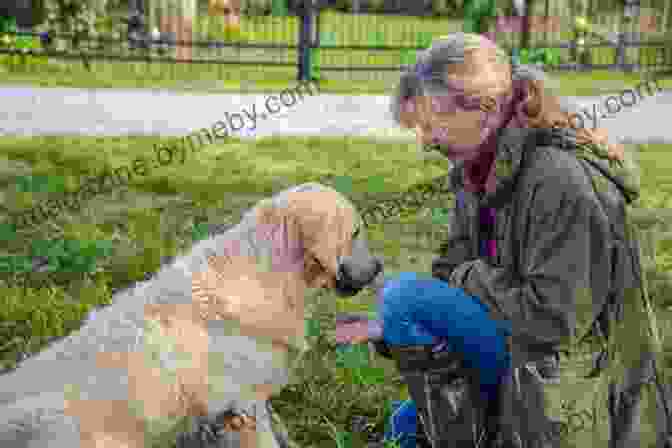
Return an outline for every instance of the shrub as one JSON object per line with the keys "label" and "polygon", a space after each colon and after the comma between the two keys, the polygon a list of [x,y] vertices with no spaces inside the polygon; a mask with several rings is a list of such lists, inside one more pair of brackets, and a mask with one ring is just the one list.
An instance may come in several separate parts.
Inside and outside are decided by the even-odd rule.
{"label": "shrub", "polygon": [[0,54],[0,64],[12,69],[13,70],[42,65],[46,63],[46,58],[34,55],[27,53],[34,53],[41,48],[40,40],[38,37],[22,35],[16,35],[17,29],[15,20],[6,20],[0,22],[0,49],[15,51],[17,54]]}
{"label": "shrub", "polygon": [[67,34],[71,36],[69,40],[57,38],[49,46],[65,46],[66,51],[86,51],[97,47],[97,43],[91,39],[97,39],[99,32],[95,26],[101,27],[101,21],[97,16],[96,12],[86,4],[80,1],[70,0],[56,0],[47,4],[47,14],[46,21],[43,27],[47,32],[57,34]]}
{"label": "shrub", "polygon": [[243,3],[241,10],[241,14],[247,16],[257,16],[270,15],[272,8],[272,0],[248,0]]}
{"label": "shrub", "polygon": [[453,0],[432,0],[432,11],[435,16],[451,16],[457,13],[457,8]]}

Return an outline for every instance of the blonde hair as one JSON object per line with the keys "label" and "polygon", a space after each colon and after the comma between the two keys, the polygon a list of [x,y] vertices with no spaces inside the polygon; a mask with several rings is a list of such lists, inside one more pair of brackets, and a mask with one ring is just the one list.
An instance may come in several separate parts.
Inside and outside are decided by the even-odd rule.
{"label": "blonde hair", "polygon": [[483,36],[461,33],[454,33],[434,41],[432,46],[418,56],[419,63],[424,65],[426,80],[416,70],[403,73],[396,91],[392,99],[392,115],[397,123],[410,129],[421,121],[421,115],[432,112],[427,106],[427,97],[440,94],[440,90],[451,90],[451,85],[458,84],[471,93],[482,96],[513,91],[516,98],[516,117],[522,127],[537,128],[563,128],[576,130],[578,143],[604,145],[609,153],[609,157],[623,160],[623,146],[607,142],[608,135],[604,129],[589,129],[583,126],[584,120],[576,118],[581,116],[569,105],[563,105],[552,82],[541,69],[527,65],[512,65],[501,48]]}

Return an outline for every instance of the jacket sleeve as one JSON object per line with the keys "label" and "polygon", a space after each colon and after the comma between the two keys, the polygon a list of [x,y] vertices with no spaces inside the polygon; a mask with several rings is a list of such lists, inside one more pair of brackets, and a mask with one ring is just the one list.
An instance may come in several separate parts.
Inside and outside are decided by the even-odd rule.
{"label": "jacket sleeve", "polygon": [[441,244],[439,251],[439,255],[432,263],[432,277],[448,282],[451,274],[456,267],[473,258],[471,248],[472,244],[468,233],[469,225],[466,214],[464,212],[464,207],[459,197],[461,193],[458,193],[454,210],[454,214],[450,229],[451,234],[447,241]]}
{"label": "jacket sleeve", "polygon": [[494,267],[479,259],[464,263],[454,270],[450,278],[451,286],[464,289],[468,294],[477,296],[490,305],[496,317],[508,320],[514,333],[531,345],[558,346],[576,334],[576,315],[587,316],[580,306],[593,310],[592,297],[606,297],[611,287],[611,271],[610,228],[597,199],[587,185],[589,181],[575,170],[554,170],[539,182],[529,184],[523,199],[527,211],[516,218],[514,252],[520,256],[514,264],[519,272],[511,272],[511,268]]}

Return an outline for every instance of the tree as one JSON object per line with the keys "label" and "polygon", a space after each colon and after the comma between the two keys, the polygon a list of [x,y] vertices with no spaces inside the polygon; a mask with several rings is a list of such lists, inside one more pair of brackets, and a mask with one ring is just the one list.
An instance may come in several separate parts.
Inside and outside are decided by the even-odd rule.
{"label": "tree", "polygon": [[31,27],[39,24],[43,22],[45,18],[45,9],[44,0],[11,0],[13,1],[0,2],[0,16],[10,17],[14,17],[18,26],[23,27]]}
{"label": "tree", "polygon": [[488,25],[488,21],[496,16],[495,0],[466,0],[464,3],[464,22],[463,31],[468,33],[483,34],[487,32]]}

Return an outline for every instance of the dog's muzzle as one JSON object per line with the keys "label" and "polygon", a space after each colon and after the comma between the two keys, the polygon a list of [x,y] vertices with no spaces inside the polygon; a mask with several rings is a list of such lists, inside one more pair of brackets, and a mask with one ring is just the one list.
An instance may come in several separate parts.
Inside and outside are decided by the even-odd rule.
{"label": "dog's muzzle", "polygon": [[372,266],[364,272],[360,272],[360,275],[356,275],[352,273],[352,268],[348,262],[349,258],[345,257],[339,265],[335,288],[337,293],[338,294],[343,297],[347,297],[355,295],[374,280],[383,269],[383,264],[379,259],[375,258],[372,259]]}

